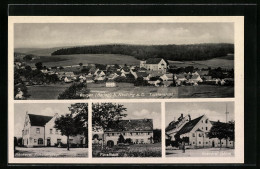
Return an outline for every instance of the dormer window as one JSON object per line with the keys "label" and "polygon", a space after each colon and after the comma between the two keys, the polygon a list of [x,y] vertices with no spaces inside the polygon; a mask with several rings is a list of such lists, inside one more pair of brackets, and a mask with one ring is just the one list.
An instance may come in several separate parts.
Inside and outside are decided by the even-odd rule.
{"label": "dormer window", "polygon": [[36,133],[39,134],[40,134],[40,128],[36,128]]}

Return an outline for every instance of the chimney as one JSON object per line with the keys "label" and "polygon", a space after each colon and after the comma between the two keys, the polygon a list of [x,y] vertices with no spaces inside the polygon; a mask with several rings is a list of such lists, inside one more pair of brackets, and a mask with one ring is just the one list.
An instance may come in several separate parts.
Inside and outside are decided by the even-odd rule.
{"label": "chimney", "polygon": [[183,118],[183,114],[181,114],[181,118]]}
{"label": "chimney", "polygon": [[189,121],[191,121],[191,117],[192,116],[188,115]]}

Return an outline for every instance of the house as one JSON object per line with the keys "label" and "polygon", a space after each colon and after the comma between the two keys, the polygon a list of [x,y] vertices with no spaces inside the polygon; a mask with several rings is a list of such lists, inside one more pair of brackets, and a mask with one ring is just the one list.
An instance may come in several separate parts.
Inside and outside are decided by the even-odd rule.
{"label": "house", "polygon": [[163,75],[159,77],[164,81],[173,81],[173,74],[163,74]]}
{"label": "house", "polygon": [[115,73],[112,73],[108,75],[108,79],[111,79],[112,80],[119,76],[119,75]]}
{"label": "house", "polygon": [[166,72],[167,69],[169,64],[168,64],[167,60],[165,60],[162,58],[149,58],[148,60],[144,61],[140,61],[140,68],[144,68],[148,70],[153,70]]}
{"label": "house", "polygon": [[179,75],[175,75],[174,79],[179,81],[182,82],[187,81],[187,80],[184,74],[177,74]]}
{"label": "house", "polygon": [[65,77],[64,80],[65,83],[69,83],[73,82],[73,78],[69,77]]}
{"label": "house", "polygon": [[121,70],[121,72],[125,74],[129,74],[130,73],[130,69],[129,68],[125,66],[125,68],[124,66]]}
{"label": "house", "polygon": [[197,75],[195,74],[187,81],[190,83],[197,84],[198,82],[202,82],[203,81],[200,76],[201,75]]}
{"label": "house", "polygon": [[164,87],[168,87],[173,84],[173,81],[163,81],[162,83]]}
{"label": "house", "polygon": [[96,75],[95,80],[100,81],[101,81],[105,80],[106,76],[102,75],[103,76],[99,75],[101,76],[97,76]]}
{"label": "house", "polygon": [[97,69],[95,73],[94,74],[94,75],[99,76],[105,76],[105,75],[104,71]]}
{"label": "house", "polygon": [[99,140],[103,140],[104,144],[110,147],[118,144],[118,140],[120,135],[122,135],[126,141],[126,139],[131,139],[131,141],[135,144],[149,144],[153,143],[153,120],[151,119],[135,119],[131,120],[121,120],[118,122],[110,123],[109,127],[105,130],[100,129],[98,130],[94,130],[92,139],[94,143],[99,143],[103,142]]}
{"label": "house", "polygon": [[114,80],[110,79],[106,82],[106,87],[116,87],[116,82]]}
{"label": "house", "polygon": [[148,83],[157,87],[158,87],[160,82],[162,81],[159,80],[152,80],[154,81],[150,80],[149,79]]}
{"label": "house", "polygon": [[[56,114],[53,116],[46,116],[26,113],[24,125],[24,127],[22,131],[22,144],[26,147],[35,147],[52,146],[56,146],[60,144],[60,143],[65,144],[67,144],[67,137],[61,135],[60,131],[55,128],[54,127],[56,118],[60,117],[58,116],[60,115]],[[77,136],[69,138],[71,144],[80,144],[82,145],[86,143],[86,139],[82,136],[81,135],[77,135]]]}
{"label": "house", "polygon": [[86,83],[93,83],[94,81],[92,77],[86,77]]}
{"label": "house", "polygon": [[183,114],[181,114],[177,121],[172,121],[166,128],[166,134],[171,141],[176,141],[176,136],[178,136],[185,141],[186,139],[185,144],[191,148],[213,147],[220,147],[220,143],[222,146],[226,146],[226,143],[228,144],[227,146],[229,147],[233,146],[233,141],[229,140],[222,139],[221,144],[220,141],[216,138],[209,138],[208,135],[212,126],[213,126],[215,122],[210,121],[208,117],[205,115],[200,116],[192,120],[191,121],[190,115],[183,117]]}

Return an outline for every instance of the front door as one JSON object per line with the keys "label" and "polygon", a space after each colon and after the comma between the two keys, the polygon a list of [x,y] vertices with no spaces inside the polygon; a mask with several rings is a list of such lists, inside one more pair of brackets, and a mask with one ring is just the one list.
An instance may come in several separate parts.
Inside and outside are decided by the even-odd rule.
{"label": "front door", "polygon": [[213,140],[212,143],[212,147],[215,147],[215,144]]}
{"label": "front door", "polygon": [[47,146],[50,147],[51,145],[51,139],[49,137],[47,140]]}

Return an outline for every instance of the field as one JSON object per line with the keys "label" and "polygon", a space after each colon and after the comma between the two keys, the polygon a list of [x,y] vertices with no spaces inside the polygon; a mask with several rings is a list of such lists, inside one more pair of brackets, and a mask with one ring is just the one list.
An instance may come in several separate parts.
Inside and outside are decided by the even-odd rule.
{"label": "field", "polygon": [[202,149],[186,149],[184,154],[182,151],[183,150],[166,150],[166,157],[204,157],[210,157],[208,156],[215,157],[227,157],[234,156],[234,149],[226,148],[206,148]]}
{"label": "field", "polygon": [[16,147],[15,156],[17,158],[26,158],[45,157],[53,158],[58,157],[88,157],[88,148],[70,148],[70,151],[67,150],[67,148],[48,147],[32,148],[20,147]]}
{"label": "field", "polygon": [[93,146],[92,149],[92,156],[95,157],[160,157],[162,156],[161,151],[161,143],[156,143],[154,144],[135,144],[127,146],[117,146],[117,145],[111,148],[105,147],[104,148],[102,151],[101,146]]}
{"label": "field", "polygon": [[230,59],[232,57],[230,56],[223,56],[225,57],[210,59],[211,60],[197,61],[169,61],[169,62],[171,66],[182,67],[193,66],[193,67],[201,69],[202,68],[209,68],[207,67],[215,68],[222,67],[220,68],[230,69],[234,68],[234,60]]}
{"label": "field", "polygon": [[[180,98],[227,98],[234,97],[234,87],[230,86],[201,85],[197,86],[192,86],[170,87],[155,87],[151,86],[137,87],[130,83],[117,83],[118,86],[113,88],[107,88],[104,83],[98,84],[93,83],[88,85],[88,89],[90,89],[89,98],[92,99],[104,99],[108,98],[111,99],[141,99],[148,98],[146,99],[157,98],[161,99]],[[37,86],[28,86],[28,92],[31,96],[27,99],[32,100],[54,100],[58,98],[58,95],[72,84],[61,83],[56,84]]]}
{"label": "field", "polygon": [[207,85],[200,85],[198,86],[184,86],[178,87],[178,97],[181,98],[227,98],[234,97],[234,87],[232,86],[225,86]]}
{"label": "field", "polygon": [[76,55],[66,55],[46,56],[40,56],[40,59],[38,59],[31,61],[25,62],[28,64],[33,67],[35,67],[35,63],[38,62],[42,62],[44,66],[50,67],[57,66],[65,66],[78,65],[79,63],[88,64],[120,64],[125,65],[123,64],[132,65],[139,65],[140,61],[136,59],[132,56],[123,55],[115,54],[78,54]]}
{"label": "field", "polygon": [[59,94],[63,92],[66,88],[70,86],[72,84],[53,84],[51,85],[32,86],[27,86],[28,90],[28,92],[31,96],[27,99],[30,100],[45,100],[57,99]]}
{"label": "field", "polygon": [[100,99],[104,98],[121,99],[132,98],[136,99],[141,98],[162,98],[160,99],[167,98],[174,98],[178,97],[178,92],[177,88],[169,87],[168,88],[164,87],[157,87],[149,86],[141,87],[137,87],[130,83],[117,83],[117,87],[111,88],[109,88],[105,87],[105,84],[89,84],[88,87],[90,90],[90,99]]}

